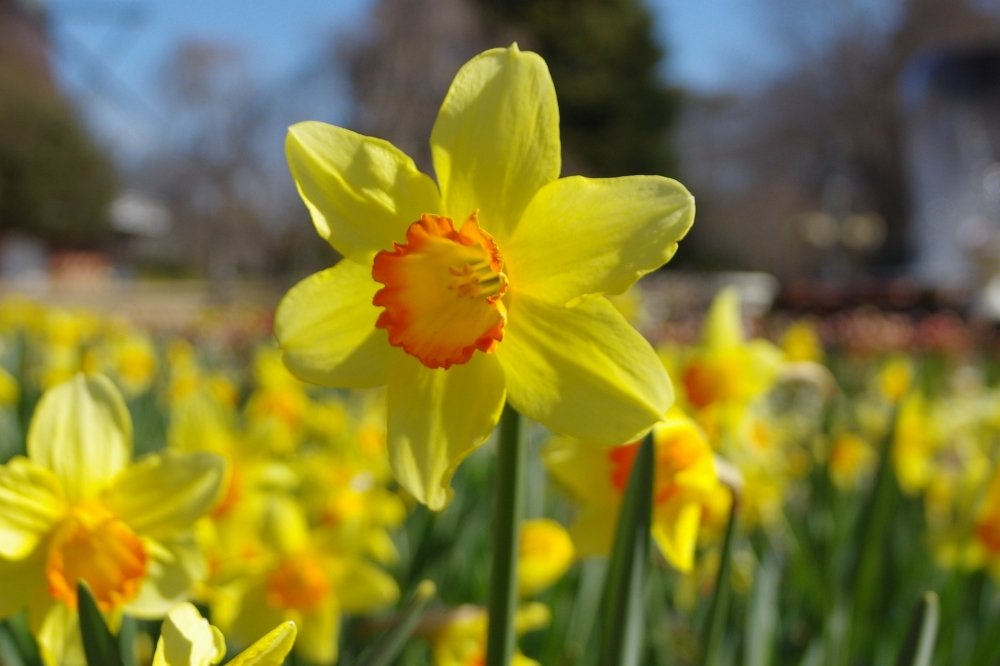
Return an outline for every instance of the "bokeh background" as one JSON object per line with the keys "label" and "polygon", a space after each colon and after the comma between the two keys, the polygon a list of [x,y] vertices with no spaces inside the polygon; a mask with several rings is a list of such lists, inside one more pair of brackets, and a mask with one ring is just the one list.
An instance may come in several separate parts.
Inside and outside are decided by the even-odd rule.
{"label": "bokeh background", "polygon": [[650,172],[678,177],[698,198],[697,224],[659,285],[676,309],[701,307],[721,280],[742,282],[746,302],[825,312],[871,303],[887,309],[951,308],[992,318],[1000,314],[1000,284],[989,286],[1000,265],[1000,3],[980,0],[363,0],[273,2],[239,0],[0,0],[0,276],[4,290],[101,307],[102,294],[149,317],[178,316],[190,303],[250,301],[271,305],[291,282],[337,259],[313,232],[284,164],[284,128],[301,119],[319,119],[391,140],[430,170],[427,137],[439,104],[457,67],[483,48],[517,42],[547,58],[560,97],[565,172],[605,177]]}

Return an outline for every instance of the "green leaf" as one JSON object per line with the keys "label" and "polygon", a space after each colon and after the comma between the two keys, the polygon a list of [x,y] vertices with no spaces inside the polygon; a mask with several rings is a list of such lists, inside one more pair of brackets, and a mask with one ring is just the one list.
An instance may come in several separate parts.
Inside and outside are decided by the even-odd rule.
{"label": "green leaf", "polygon": [[937,636],[939,613],[938,597],[934,592],[930,591],[925,593],[915,612],[899,655],[896,661],[896,666],[930,666],[934,650],[935,641]]}
{"label": "green leaf", "polygon": [[730,576],[734,535],[739,508],[739,496],[734,492],[731,511],[727,526],[716,583],[704,627],[702,647],[702,666],[716,666],[718,661],[724,637],[729,608],[730,584]]}
{"label": "green leaf", "polygon": [[136,657],[136,642],[138,635],[138,621],[133,617],[128,615],[124,615],[120,626],[117,641],[124,666],[140,666]]}
{"label": "green leaf", "polygon": [[1000,612],[995,612],[987,622],[983,622],[979,628],[979,634],[969,662],[969,666],[990,666],[1000,661]]}
{"label": "green leaf", "polygon": [[620,512],[608,572],[603,601],[600,658],[601,666],[636,666],[642,656],[645,601],[643,592],[646,570],[648,566],[655,466],[653,437],[651,433],[642,442],[633,464]]}
{"label": "green leaf", "polygon": [[394,625],[382,638],[370,653],[359,660],[358,666],[389,666],[401,653],[407,642],[419,623],[427,607],[433,599],[436,593],[436,586],[431,580],[423,580],[417,587],[412,597],[397,617]]}
{"label": "green leaf", "polygon": [[597,622],[608,565],[606,557],[590,557],[583,561],[577,597],[567,634],[564,652],[569,662],[581,666],[591,663],[596,663],[596,643],[593,639],[595,635],[594,629]]}
{"label": "green leaf", "polygon": [[771,551],[766,555],[762,566],[755,577],[746,624],[744,666],[769,666],[780,619],[779,615],[778,596],[782,568],[780,559]]}
{"label": "green leaf", "polygon": [[[16,651],[23,666],[42,666],[41,658],[36,641],[28,625],[26,610],[9,617],[5,622],[0,622],[0,629],[7,635],[3,638],[8,641],[8,648]],[[1,658],[0,663],[6,663]]]}
{"label": "green leaf", "polygon": [[850,572],[849,587],[851,591],[851,618],[849,638],[850,650],[844,654],[845,658],[870,660],[877,629],[870,620],[881,612],[878,606],[884,597],[885,584],[884,575],[886,547],[900,493],[892,466],[891,449],[897,418],[895,413],[892,418],[893,427],[889,430],[882,448],[880,461],[874,485],[866,503],[858,528],[856,544],[860,551]]}
{"label": "green leaf", "polygon": [[523,439],[521,415],[507,403],[501,416],[495,476],[495,503],[493,520],[492,553],[488,601],[488,621],[486,666],[509,666],[513,659],[516,644],[514,622],[518,601],[517,573],[521,519],[524,513],[526,448]]}
{"label": "green leaf", "polygon": [[109,630],[99,609],[86,583],[81,580],[77,584],[80,627],[86,659],[89,666],[123,666],[117,641]]}

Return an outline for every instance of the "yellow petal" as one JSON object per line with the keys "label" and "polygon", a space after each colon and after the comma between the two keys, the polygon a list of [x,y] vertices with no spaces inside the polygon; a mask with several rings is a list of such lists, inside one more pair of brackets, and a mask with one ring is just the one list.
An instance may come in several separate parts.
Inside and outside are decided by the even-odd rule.
{"label": "yellow petal", "polygon": [[739,290],[735,286],[730,286],[719,292],[714,298],[703,324],[701,344],[706,348],[718,351],[733,349],[743,344],[745,337],[742,321]]}
{"label": "yellow petal", "polygon": [[52,472],[31,462],[26,458],[19,456],[0,466],[0,557],[17,560],[27,557],[65,511],[65,507],[59,482]]}
{"label": "yellow petal", "polygon": [[262,530],[262,538],[265,544],[280,554],[287,555],[299,552],[308,547],[310,537],[308,523],[300,505],[293,500],[279,496],[274,496],[268,500],[266,508],[264,512]]}
{"label": "yellow petal", "polygon": [[680,499],[665,502],[656,507],[652,529],[652,535],[655,542],[668,562],[679,571],[686,573],[692,569],[701,515],[701,505],[697,502]]}
{"label": "yellow petal", "polygon": [[297,123],[290,128],[286,141],[286,154],[293,177],[319,234],[342,254],[358,262],[369,264],[377,251],[391,249],[393,241],[403,242],[406,229],[424,213],[439,213],[441,206],[438,191],[431,178],[419,172],[411,159],[388,142],[315,121]]}
{"label": "yellow petal", "polygon": [[382,286],[371,278],[371,268],[349,260],[343,260],[333,267],[310,276],[291,289],[282,300],[275,315],[275,334],[284,354],[284,360],[288,369],[301,380],[323,385],[351,388],[369,388],[387,383],[391,360],[400,352],[389,346],[386,331],[374,327],[382,308],[372,305],[372,297]]}
{"label": "yellow petal", "polygon": [[88,666],[83,649],[82,640],[77,612],[62,603],[55,603],[49,608],[39,629],[35,635],[42,659],[46,666]]}
{"label": "yellow petal", "polygon": [[453,493],[449,483],[460,462],[487,439],[499,419],[505,394],[503,373],[494,355],[477,352],[470,361],[447,369],[428,369],[416,359],[406,354],[400,354],[392,367],[388,390],[388,443],[391,467],[398,482],[416,498],[433,510],[445,508]]}
{"label": "yellow petal", "polygon": [[321,666],[332,664],[337,661],[341,618],[339,609],[336,604],[336,600],[331,596],[314,611],[302,614],[296,649],[296,653]]}
{"label": "yellow petal", "polygon": [[564,178],[547,185],[531,200],[516,231],[502,246],[505,267],[512,289],[560,305],[586,294],[620,294],[627,290],[637,279],[667,262],[676,251],[678,242],[686,234],[694,219],[694,199],[682,185],[674,180],[657,176],[635,176],[611,179]]}
{"label": "yellow petal", "polygon": [[394,603],[399,599],[399,589],[394,579],[380,569],[358,558],[351,558],[338,567],[336,579],[336,594],[344,611],[353,614],[365,614]]}
{"label": "yellow petal", "polygon": [[205,579],[207,575],[207,566],[202,553],[191,534],[187,533],[162,544],[148,539],[143,542],[151,556],[147,577],[143,581],[138,594],[124,609],[127,614],[142,619],[158,619],[163,617],[175,606],[189,597],[193,587],[196,583]]}
{"label": "yellow petal", "polygon": [[28,454],[32,461],[53,471],[60,481],[67,498],[72,501],[95,496],[128,464],[132,455],[132,421],[121,394],[105,375],[79,375],[45,392],[38,404],[28,432]]}
{"label": "yellow petal", "polygon": [[555,480],[577,499],[591,502],[609,500],[621,493],[611,482],[611,468],[608,456],[610,448],[589,444],[566,436],[554,436],[546,444],[542,453],[546,465]]}
{"label": "yellow petal", "polygon": [[127,468],[116,478],[104,499],[105,505],[138,534],[159,539],[169,538],[181,531],[190,529],[196,520],[209,512],[217,502],[224,485],[226,462],[222,457],[212,453],[166,450],[160,453],[147,456]]}
{"label": "yellow petal", "polygon": [[492,49],[477,56],[463,66],[456,76],[438,114],[431,136],[432,155],[444,202],[445,214],[457,220],[465,219],[472,211],[478,209],[481,226],[499,241],[506,239],[517,225],[528,203],[539,189],[558,178],[561,167],[558,109],[554,87],[545,62],[537,54],[520,51],[514,47]]}
{"label": "yellow petal", "polygon": [[45,549],[38,549],[29,556],[16,561],[10,561],[0,558],[0,584],[4,592],[0,595],[0,620],[5,619],[28,607],[37,607],[51,600],[44,571],[46,556]]}
{"label": "yellow petal", "polygon": [[271,631],[229,662],[229,666],[280,666],[292,648],[296,638],[297,630],[296,625],[290,621],[286,621]]}
{"label": "yellow petal", "polygon": [[600,556],[608,556],[610,552],[618,517],[620,502],[616,496],[603,503],[583,504],[578,512],[575,520],[570,529],[570,534],[579,557]]}
{"label": "yellow petal", "polygon": [[234,599],[235,607],[227,608],[225,613],[218,613],[216,606],[213,602],[212,613],[213,621],[218,623],[224,634],[237,644],[246,645],[258,640],[272,631],[272,627],[284,621],[283,611],[268,603],[267,587],[262,577],[246,588],[241,590],[235,585],[233,591],[237,593]]}
{"label": "yellow petal", "polygon": [[558,432],[586,439],[597,444],[614,445],[632,441],[649,429],[672,404],[673,393],[670,381],[652,348],[603,297],[588,298],[571,308],[552,305],[519,293],[510,302],[507,325],[496,355],[504,369],[510,402],[518,411]]}
{"label": "yellow petal", "polygon": [[191,603],[184,602],[172,609],[163,621],[153,660],[153,666],[211,666],[218,663],[225,657],[226,649],[225,640],[220,631],[206,620]]}

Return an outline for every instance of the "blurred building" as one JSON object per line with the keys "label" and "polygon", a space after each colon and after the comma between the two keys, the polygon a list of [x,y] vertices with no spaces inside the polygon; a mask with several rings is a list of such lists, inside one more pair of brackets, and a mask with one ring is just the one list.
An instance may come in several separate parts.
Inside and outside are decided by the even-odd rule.
{"label": "blurred building", "polygon": [[984,46],[938,50],[917,56],[905,73],[902,98],[907,130],[907,161],[911,184],[911,219],[915,274],[923,283],[947,286],[962,286],[980,282],[1000,271],[1000,43]]}

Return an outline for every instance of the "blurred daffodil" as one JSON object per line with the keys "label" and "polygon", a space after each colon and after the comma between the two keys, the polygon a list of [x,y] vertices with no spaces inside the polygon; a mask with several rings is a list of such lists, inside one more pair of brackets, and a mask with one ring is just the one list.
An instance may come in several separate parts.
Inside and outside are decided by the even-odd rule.
{"label": "blurred daffodil", "polygon": [[650,428],[673,401],[670,382],[649,345],[602,295],[623,293],[640,277],[669,260],[693,221],[693,197],[676,181],[653,175],[600,180],[577,177],[559,179],[561,155],[557,101],[548,69],[540,56],[514,47],[483,52],[460,69],[440,109],[430,138],[437,183],[417,170],[412,160],[387,142],[314,121],[292,126],[285,146],[293,175],[319,234],[345,257],[340,263],[301,282],[287,294],[276,312],[275,331],[289,369],[302,380],[325,385],[356,388],[388,385],[388,446],[394,475],[412,495],[433,509],[442,509],[451,497],[450,479],[461,460],[484,442],[498,421],[505,400],[523,414],[554,429],[610,445],[634,438]]}
{"label": "blurred daffodil", "polygon": [[807,319],[801,319],[790,326],[783,335],[781,345],[788,361],[793,362],[808,362],[821,363],[825,357],[825,352],[814,322]]}
{"label": "blurred daffodil", "polygon": [[701,342],[681,366],[681,376],[684,402],[690,407],[698,421],[714,441],[721,436],[723,429],[734,430],[739,422],[743,409],[750,400],[764,393],[773,384],[784,354],[770,342],[760,339],[747,340],[743,327],[738,289],[729,287],[716,294],[703,325]]}
{"label": "blurred daffodil", "polygon": [[[656,470],[654,492],[653,538],[665,558],[680,571],[689,571],[693,565],[703,507],[718,485],[712,450],[699,427],[675,407],[654,429]],[[554,477],[583,503],[570,533],[581,556],[606,554],[609,550],[622,498],[640,443],[609,448],[557,436],[546,446],[545,461]]]}
{"label": "blurred daffodil", "polygon": [[[462,606],[450,612],[441,626],[434,631],[431,637],[434,666],[480,666],[485,662],[488,616],[486,609],[473,606]],[[543,628],[551,622],[551,612],[547,606],[539,603],[527,603],[518,609],[515,616],[515,631],[519,635]],[[523,655],[520,650],[516,650],[511,662],[512,666],[538,666],[538,662]]]}
{"label": "blurred daffodil", "polygon": [[525,598],[533,596],[554,584],[566,573],[575,556],[575,549],[568,533],[560,524],[553,520],[544,518],[525,521],[521,528],[519,548],[518,581],[520,595]]}
{"label": "blurred daffodil", "polygon": [[[172,609],[163,622],[153,659],[152,666],[213,666],[221,662],[226,654],[225,640],[221,632],[204,618],[192,604],[184,602]],[[258,640],[246,650],[226,663],[234,666],[281,666],[293,646],[297,631],[294,623],[289,621],[279,625]]]}
{"label": "blurred daffodil", "polygon": [[78,376],[45,392],[38,405],[28,433],[28,457],[16,457],[0,468],[0,582],[4,591],[0,598],[0,618],[25,608],[47,665],[84,663],[76,613],[78,579],[88,582],[100,610],[119,618],[121,610],[140,618],[160,618],[185,596],[204,568],[190,532],[196,520],[211,510],[223,486],[225,463],[213,454],[170,451],[147,456],[132,464],[132,423],[120,393],[105,376]]}
{"label": "blurred daffodil", "polygon": [[331,664],[336,662],[341,613],[366,613],[396,602],[400,593],[393,578],[360,557],[341,554],[327,549],[320,534],[312,532],[301,509],[293,500],[276,497],[270,501],[263,528],[263,542],[271,551],[271,556],[231,573],[231,582],[219,589],[212,601],[212,617],[232,640],[245,645],[279,622],[291,620],[300,628],[295,651],[316,664]]}
{"label": "blurred daffodil", "polygon": [[878,454],[869,442],[855,433],[843,432],[834,439],[830,453],[828,463],[829,474],[835,485],[842,491],[857,490],[864,478],[872,473],[877,463]]}

